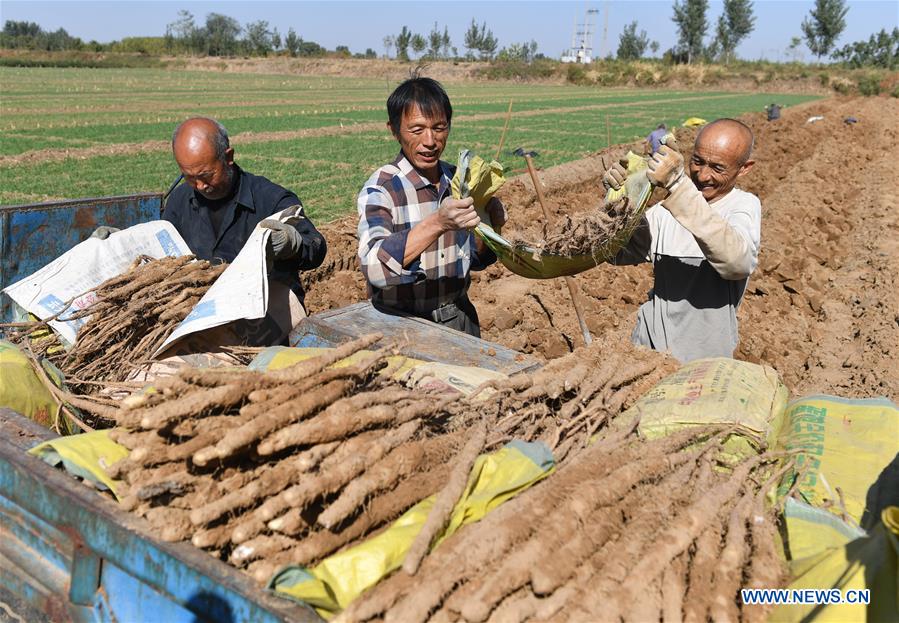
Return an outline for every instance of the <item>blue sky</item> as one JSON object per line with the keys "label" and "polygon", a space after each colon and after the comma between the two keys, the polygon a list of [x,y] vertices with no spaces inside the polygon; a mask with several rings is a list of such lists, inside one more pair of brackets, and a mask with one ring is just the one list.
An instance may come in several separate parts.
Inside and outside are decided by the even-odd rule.
{"label": "blue sky", "polygon": [[[315,41],[330,49],[345,44],[355,53],[370,47],[383,54],[383,36],[397,33],[404,24],[426,35],[436,19],[441,28],[448,25],[453,42],[461,51],[464,32],[473,18],[487,23],[502,45],[535,39],[541,52],[557,58],[570,43],[575,19],[583,20],[586,2],[510,1],[458,2],[294,1],[223,1],[215,2],[124,0],[117,1],[33,0],[0,0],[0,19],[35,21],[48,31],[63,27],[73,36],[105,42],[129,36],[163,35],[167,24],[176,20],[179,10],[186,9],[201,23],[209,11],[227,14],[243,24],[264,19],[283,34],[292,26],[302,38]],[[676,32],[669,0],[593,0],[588,6],[598,9],[594,47],[598,56],[602,49],[604,15],[608,13],[606,51],[615,51],[622,26],[635,19],[664,50],[676,44]],[[791,60],[786,50],[792,37],[800,34],[800,23],[815,3],[803,0],[755,0],[756,29],[737,51],[743,59]],[[850,0],[847,27],[837,45],[865,38],[884,27],[889,30],[899,25],[899,0]],[[722,7],[721,0],[710,0],[709,37]],[[805,60],[813,60],[805,46],[800,47]]]}

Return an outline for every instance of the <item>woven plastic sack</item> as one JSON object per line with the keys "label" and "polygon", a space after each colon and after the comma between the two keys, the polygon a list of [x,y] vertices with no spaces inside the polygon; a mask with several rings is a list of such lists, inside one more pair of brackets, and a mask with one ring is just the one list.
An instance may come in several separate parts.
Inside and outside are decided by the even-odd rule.
{"label": "woven plastic sack", "polygon": [[108,438],[108,430],[100,430],[92,432],[57,438],[40,444],[29,450],[29,454],[35,455],[54,467],[61,464],[67,472],[94,483],[99,489],[109,490],[118,498],[116,490],[119,482],[111,478],[106,471],[108,467],[128,456],[130,450]]}
{"label": "woven plastic sack", "polygon": [[[0,340],[0,407],[8,408],[49,429],[57,430],[60,434],[69,434],[74,432],[74,427],[66,416],[61,411],[60,404],[38,377],[30,359],[13,344],[4,340]],[[60,384],[62,380],[62,374],[48,363],[45,369],[48,375]]]}
{"label": "woven plastic sack", "polygon": [[640,415],[639,431],[650,438],[661,437],[686,427],[719,424],[736,425],[736,433],[725,442],[726,451],[735,455],[749,456],[772,444],[779,429],[788,394],[776,371],[769,367],[726,358],[706,358],[690,362],[661,381],[637,401],[619,420],[629,422],[632,416]]}
{"label": "woven plastic sack", "polygon": [[812,395],[793,401],[787,406],[783,424],[777,438],[776,450],[796,453],[796,469],[784,476],[780,488],[782,494],[792,486],[797,475],[801,475],[797,490],[798,495],[809,504],[838,515],[848,515],[844,519],[863,527],[878,520],[864,516],[870,499],[874,504],[881,494],[878,487],[894,488],[896,484],[886,485],[878,480],[899,452],[899,409],[888,399],[848,399],[823,395]]}
{"label": "woven plastic sack", "polygon": [[882,510],[870,532],[866,533],[860,529],[846,524],[831,513],[788,498],[784,512],[791,555],[790,574],[793,579],[788,588],[792,590],[812,590],[820,593],[834,589],[842,590],[842,596],[847,597],[846,591],[869,590],[869,603],[792,604],[775,606],[768,620],[775,623],[842,623],[848,621],[863,623],[899,623],[899,511],[899,507],[889,506]]}
{"label": "woven plastic sack", "polygon": [[[425,361],[409,357],[393,355],[387,358],[388,365],[380,373],[390,373],[393,379],[403,383],[410,387],[439,392],[454,391],[468,396],[482,383],[492,380],[500,380],[508,377],[502,373],[471,366],[461,366]],[[285,368],[300,362],[323,354],[334,349],[321,347],[309,347],[301,348],[293,347],[273,346],[261,351],[247,367],[251,370],[265,371]],[[333,367],[337,368],[357,364],[374,353],[372,351],[362,350],[334,364]],[[495,392],[488,390],[480,394],[485,398]]]}

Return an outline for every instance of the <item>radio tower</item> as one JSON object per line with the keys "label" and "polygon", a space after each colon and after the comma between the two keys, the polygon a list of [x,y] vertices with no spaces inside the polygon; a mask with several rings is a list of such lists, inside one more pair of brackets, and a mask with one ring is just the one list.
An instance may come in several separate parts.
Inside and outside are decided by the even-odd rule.
{"label": "radio tower", "polygon": [[601,58],[605,58],[609,51],[607,45],[608,24],[609,14],[609,4],[607,0],[604,4],[604,9],[603,30],[601,46]]}
{"label": "radio tower", "polygon": [[580,24],[575,23],[575,27],[572,42],[572,46],[561,59],[562,62],[587,64],[593,62],[593,40],[595,31],[594,16],[598,13],[598,9],[590,9],[587,4],[584,22]]}

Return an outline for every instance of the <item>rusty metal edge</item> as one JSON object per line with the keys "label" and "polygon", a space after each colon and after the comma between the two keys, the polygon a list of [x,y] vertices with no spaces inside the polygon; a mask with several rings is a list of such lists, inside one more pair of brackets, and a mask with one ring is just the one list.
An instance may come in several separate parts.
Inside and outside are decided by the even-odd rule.
{"label": "rusty metal edge", "polygon": [[71,200],[56,201],[39,203],[10,205],[0,205],[0,213],[7,211],[14,211],[18,212],[27,211],[37,211],[67,208],[85,204],[89,202],[93,205],[107,205],[135,199],[146,199],[159,198],[161,202],[163,193],[139,193],[126,195],[91,198],[82,198]]}

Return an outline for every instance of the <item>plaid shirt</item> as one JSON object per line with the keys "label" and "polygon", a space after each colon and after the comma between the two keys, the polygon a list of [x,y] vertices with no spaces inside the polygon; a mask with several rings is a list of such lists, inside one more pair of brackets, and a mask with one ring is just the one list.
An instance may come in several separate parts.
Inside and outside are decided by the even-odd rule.
{"label": "plaid shirt", "polygon": [[441,201],[451,195],[451,180],[456,167],[440,160],[441,177],[438,187],[420,175],[401,151],[395,160],[374,172],[358,195],[357,206],[360,218],[358,229],[359,247],[358,254],[373,304],[418,316],[429,318],[432,311],[446,304],[455,302],[466,293],[470,282],[469,271],[482,269],[496,261],[496,256],[489,250],[478,254],[473,232],[465,230],[444,232],[407,267],[402,267],[406,243],[410,230],[425,218],[437,211]]}

